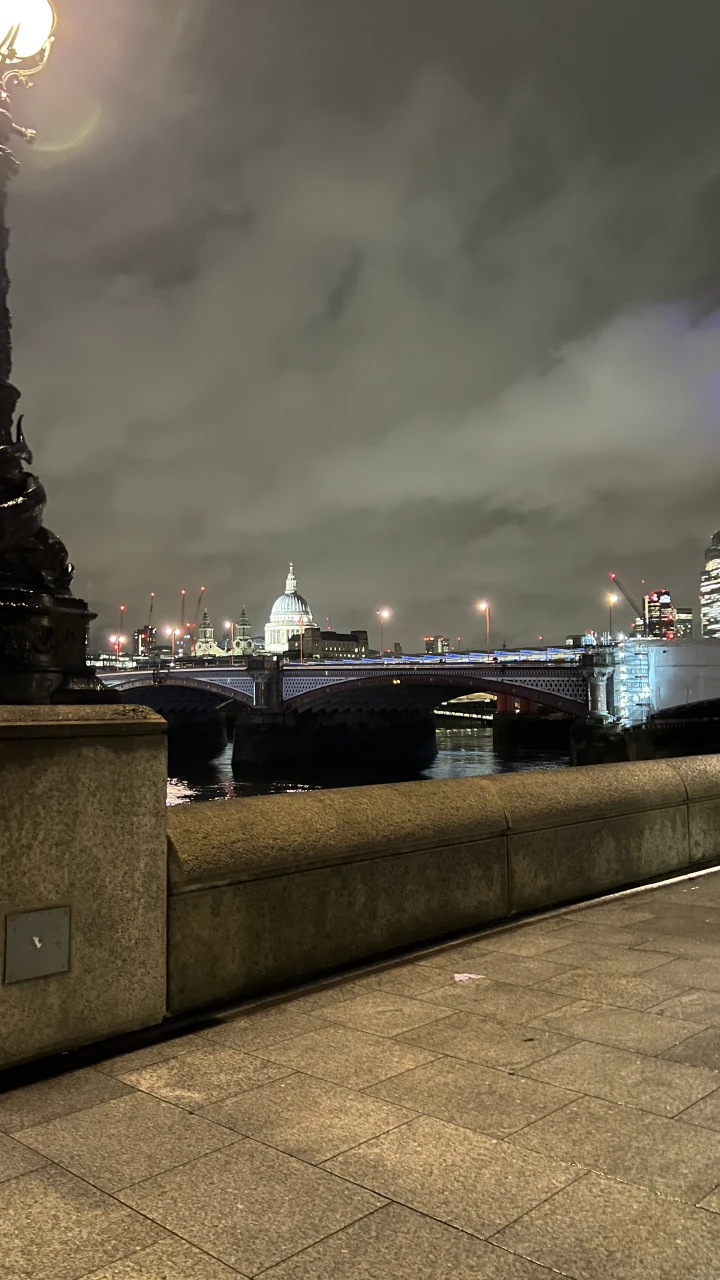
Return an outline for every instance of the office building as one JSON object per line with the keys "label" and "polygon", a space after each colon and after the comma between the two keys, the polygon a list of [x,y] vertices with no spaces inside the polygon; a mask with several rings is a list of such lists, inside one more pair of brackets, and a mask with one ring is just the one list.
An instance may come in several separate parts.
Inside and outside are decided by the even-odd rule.
{"label": "office building", "polygon": [[135,657],[144,657],[149,658],[157,648],[157,629],[152,626],[145,626],[134,631],[133,636],[133,653]]}
{"label": "office building", "polygon": [[299,632],[289,637],[287,653],[291,659],[298,660],[302,649],[303,660],[331,661],[339,661],[345,659],[360,659],[366,657],[369,651],[368,634],[366,630],[355,630],[348,633],[340,633],[329,629],[322,631],[316,624],[303,629],[302,637]]}
{"label": "office building", "polygon": [[426,655],[438,655],[443,656],[449,654],[450,650],[450,643],[449,639],[441,635],[437,635],[424,638],[425,652]]}
{"label": "office building", "polygon": [[659,589],[644,595],[644,634],[646,638],[665,639],[675,639],[675,615],[670,594],[664,589]]}
{"label": "office building", "polygon": [[720,639],[720,531],[713,533],[710,544],[705,553],[704,569],[701,577],[700,594],[701,636],[705,639]]}
{"label": "office building", "polygon": [[693,635],[693,611],[691,607],[678,607],[674,609],[675,631],[675,639],[690,639]]}

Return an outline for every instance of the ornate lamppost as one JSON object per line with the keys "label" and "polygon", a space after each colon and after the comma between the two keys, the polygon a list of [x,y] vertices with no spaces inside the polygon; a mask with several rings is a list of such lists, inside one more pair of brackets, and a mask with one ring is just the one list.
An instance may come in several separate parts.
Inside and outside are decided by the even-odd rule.
{"label": "ornate lamppost", "polygon": [[46,65],[53,45],[57,14],[53,0],[0,0],[0,704],[97,702],[116,700],[86,665],[87,626],[92,617],[85,602],[74,597],[71,588],[74,570],[62,541],[43,526],[46,495],[40,480],[28,470],[33,458],[24,436],[22,416],[14,423],[20,393],[11,382],[12,362],[11,318],[8,303],[9,288],[7,203],[9,183],[20,167],[8,145],[13,135],[31,143],[36,134],[13,121],[11,91],[32,86],[33,77]]}

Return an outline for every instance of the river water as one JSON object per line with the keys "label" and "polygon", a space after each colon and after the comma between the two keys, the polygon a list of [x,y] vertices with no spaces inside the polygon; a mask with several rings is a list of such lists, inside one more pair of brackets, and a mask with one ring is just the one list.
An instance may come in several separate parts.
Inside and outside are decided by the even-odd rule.
{"label": "river water", "polygon": [[[330,787],[363,785],[370,782],[397,781],[398,777],[343,775],[303,778],[281,775],[271,778],[232,772],[232,748],[230,744],[221,756],[210,764],[197,761],[172,764],[167,795],[169,805],[245,797],[262,794],[293,793]],[[492,728],[471,726],[437,730],[438,756],[429,769],[403,778],[454,778],[533,770],[545,770],[566,767],[570,761],[566,754],[553,751],[500,753],[493,750]]]}

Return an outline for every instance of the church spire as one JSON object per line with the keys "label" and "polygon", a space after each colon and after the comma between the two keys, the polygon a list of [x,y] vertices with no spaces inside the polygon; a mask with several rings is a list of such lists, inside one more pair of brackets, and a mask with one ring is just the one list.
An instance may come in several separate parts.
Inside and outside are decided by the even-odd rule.
{"label": "church spire", "polygon": [[292,562],[290,562],[289,569],[289,573],[287,577],[285,590],[287,595],[291,595],[296,592],[297,586],[294,570],[294,566]]}

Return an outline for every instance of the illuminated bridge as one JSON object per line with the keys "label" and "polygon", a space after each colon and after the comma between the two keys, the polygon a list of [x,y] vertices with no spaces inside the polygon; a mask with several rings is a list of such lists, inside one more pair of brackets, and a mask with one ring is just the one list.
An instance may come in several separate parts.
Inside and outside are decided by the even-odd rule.
{"label": "illuminated bridge", "polygon": [[606,712],[605,685],[612,668],[600,653],[580,660],[569,652],[551,660],[518,660],[505,655],[487,657],[301,664],[257,661],[247,666],[178,666],[167,669],[120,672],[104,676],[105,682],[119,691],[123,701],[145,704],[165,716],[171,727],[208,725],[230,715],[235,727],[235,758],[254,764],[319,756],[370,752],[385,758],[432,757],[435,751],[434,709],[456,697],[482,692],[497,696],[501,705],[519,700],[522,706],[540,707],[577,719]]}

